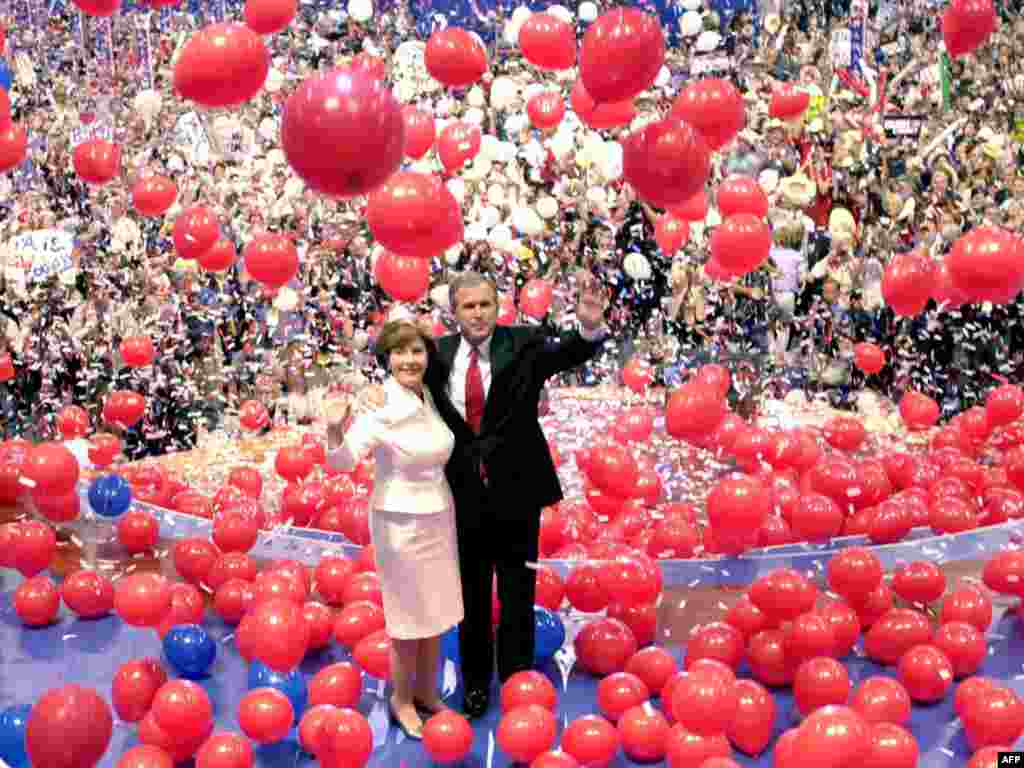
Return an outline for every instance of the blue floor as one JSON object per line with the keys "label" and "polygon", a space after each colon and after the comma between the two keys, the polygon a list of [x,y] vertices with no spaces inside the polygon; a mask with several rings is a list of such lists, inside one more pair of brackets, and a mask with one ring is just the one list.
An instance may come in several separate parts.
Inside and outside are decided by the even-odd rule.
{"label": "blue floor", "polygon": [[[142,656],[160,657],[161,645],[155,632],[135,629],[112,617],[91,621],[78,620],[64,613],[58,624],[42,629],[26,629],[15,615],[9,591],[0,600],[0,708],[34,702],[45,690],[74,682],[96,688],[109,701],[111,679],[121,663]],[[411,768],[433,765],[419,742],[408,741],[388,720],[384,687],[377,681],[366,676],[359,709],[367,716],[374,734],[375,749],[369,765],[381,768]],[[953,693],[937,706],[914,708],[911,729],[922,748],[921,768],[964,766],[969,757],[963,733],[952,711]],[[211,617],[206,626],[218,643],[218,657],[211,677],[202,682],[214,703],[218,729],[239,731],[234,707],[246,689],[246,664],[234,650],[230,627]],[[989,657],[980,673],[1003,681],[1024,694],[1024,630],[1014,614],[997,621],[990,634]],[[563,682],[562,668],[568,671],[572,661],[571,648],[562,652],[545,670],[560,692],[559,716],[563,725],[579,716],[596,712],[596,679],[571,671]],[[462,766],[495,768],[510,765],[493,739],[499,716],[496,692],[490,714],[475,724],[476,739],[471,753]],[[256,751],[259,766],[315,766],[315,761],[299,749],[293,733],[292,739]],[[134,725],[116,722],[112,743],[101,766],[111,768],[126,749],[137,743]],[[325,665],[350,658],[339,647],[333,647],[306,659],[301,668],[309,676]],[[778,710],[776,735],[793,724],[792,697],[785,691],[774,693]],[[861,657],[847,660],[852,684],[874,674],[893,674],[893,670],[882,670]],[[461,696],[454,664],[447,662],[440,681],[450,703],[457,705]],[[773,763],[769,752],[756,759],[736,753],[735,757],[742,765],[770,767]],[[613,766],[635,766],[620,753]]]}

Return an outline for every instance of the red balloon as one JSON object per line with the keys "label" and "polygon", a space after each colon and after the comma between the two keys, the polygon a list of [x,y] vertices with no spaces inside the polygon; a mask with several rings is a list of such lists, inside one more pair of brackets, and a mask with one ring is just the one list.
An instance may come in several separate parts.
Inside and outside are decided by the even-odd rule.
{"label": "red balloon", "polygon": [[744,753],[753,756],[762,753],[771,740],[774,728],[776,709],[773,697],[763,686],[752,680],[744,680],[735,681],[734,688],[737,702],[735,716],[727,731],[728,739]]}
{"label": "red balloon", "polygon": [[282,122],[281,139],[282,148],[291,167],[312,189],[336,198],[348,198],[368,193],[385,181],[401,164],[405,141],[405,129],[400,107],[387,84],[360,70],[335,69],[306,79],[287,101]]}
{"label": "red balloon", "polygon": [[326,739],[321,754],[321,762],[326,765],[351,766],[365,766],[373,749],[374,737],[366,717],[352,709],[341,709],[330,719],[330,728],[334,734]]}
{"label": "red balloon", "polygon": [[121,4],[119,0],[75,0],[75,5],[82,10],[85,14],[96,17],[107,17],[111,16],[119,10]]}
{"label": "red balloon", "polygon": [[794,744],[794,753],[803,761],[818,768],[839,768],[846,765],[856,764],[859,759],[867,754],[870,746],[870,728],[859,714],[846,706],[826,706],[813,712],[798,729]]}
{"label": "red balloon", "polygon": [[196,768],[251,768],[254,763],[254,754],[250,742],[238,734],[231,732],[219,732],[211,735],[202,745],[196,753]]}
{"label": "red balloon", "polygon": [[95,571],[82,569],[66,578],[61,586],[61,596],[68,607],[82,618],[93,619],[107,615],[114,607],[114,589],[111,581]]}
{"label": "red balloon", "polygon": [[941,570],[933,563],[925,561],[916,561],[898,568],[893,574],[892,589],[899,597],[910,602],[923,603],[931,603],[940,598],[946,589],[945,577]]}
{"label": "red balloon", "polygon": [[785,649],[788,660],[795,664],[800,664],[813,658],[832,655],[837,647],[837,641],[831,621],[827,617],[814,613],[805,613],[795,618],[792,623],[785,632]]}
{"label": "red balloon", "polygon": [[244,18],[247,26],[260,35],[269,35],[284,30],[294,18],[297,12],[298,0],[246,0],[244,8]]}
{"label": "red balloon", "polygon": [[1024,282],[1024,261],[1021,257],[1020,240],[1014,233],[994,227],[979,227],[972,230],[958,239],[945,259],[954,287],[971,300],[981,302],[1005,303],[1015,298]]}
{"label": "red balloon", "polygon": [[954,672],[952,664],[944,652],[934,645],[923,644],[915,646],[906,651],[901,657],[898,664],[898,676],[913,700],[925,703],[934,703],[944,698],[953,684]]}
{"label": "red balloon", "polygon": [[437,154],[445,170],[450,173],[455,173],[462,169],[465,164],[475,158],[480,149],[482,139],[480,129],[477,125],[465,122],[452,122],[442,130],[437,143]]}
{"label": "red balloon", "polygon": [[513,674],[501,687],[501,712],[506,714],[516,709],[530,705],[540,706],[553,712],[557,711],[558,696],[554,686],[546,676],[534,670],[527,670]]}
{"label": "red balloon", "polygon": [[[173,758],[165,751],[157,747],[145,744],[140,744],[125,751],[118,760],[115,768],[174,768]],[[208,764],[205,768],[211,768]]]}
{"label": "red balloon", "polygon": [[390,676],[390,639],[384,629],[372,633],[361,640],[354,649],[353,656],[355,660],[368,674],[381,680],[387,680]]}
{"label": "red balloon", "polygon": [[717,200],[720,216],[725,219],[737,214],[747,214],[759,218],[764,218],[768,214],[769,201],[761,185],[751,177],[739,175],[733,175],[723,181],[719,186],[717,192]]}
{"label": "red balloon", "polygon": [[882,564],[876,555],[868,549],[859,547],[842,550],[831,558],[827,567],[828,582],[831,589],[842,597],[852,602],[860,601],[877,588],[883,577]]}
{"label": "red balloon", "polygon": [[670,396],[666,409],[665,418],[666,431],[673,437],[684,439],[690,439],[713,432],[720,426],[726,417],[727,407],[723,396],[712,387],[696,382],[689,382]]}
{"label": "red balloon", "polygon": [[551,14],[542,12],[531,14],[519,29],[518,43],[524,58],[532,64],[542,69],[558,71],[571,68],[576,62],[576,38],[575,31],[569,23]]}
{"label": "red balloon", "polygon": [[158,724],[152,712],[146,714],[140,722],[138,728],[138,738],[141,743],[161,750],[169,754],[175,763],[184,762],[192,758],[211,732],[213,725],[211,721],[205,729],[196,735],[186,738]]}
{"label": "red balloon", "polygon": [[409,105],[402,108],[402,114],[405,132],[404,145],[404,154],[413,159],[420,159],[433,147],[436,137],[436,126],[433,114]]}
{"label": "red balloon", "polygon": [[805,112],[810,102],[810,92],[787,84],[783,84],[773,90],[769,110],[770,117],[786,120],[797,118]]}
{"label": "red balloon", "polygon": [[70,450],[60,443],[46,442],[33,446],[21,468],[22,474],[33,483],[32,489],[34,494],[57,496],[63,496],[75,489],[79,476],[79,463]]}
{"label": "red balloon", "polygon": [[553,299],[553,287],[549,282],[538,278],[534,278],[528,281],[521,290],[519,298],[519,309],[525,314],[537,319],[541,319],[547,314]]}
{"label": "red balloon", "polygon": [[875,344],[866,342],[857,344],[854,348],[855,363],[860,370],[867,374],[871,375],[879,373],[884,367],[886,362],[885,353]]}
{"label": "red balloon", "polygon": [[443,765],[458,763],[467,755],[472,746],[474,735],[473,730],[466,718],[451,710],[447,710],[433,716],[424,724],[423,735],[423,744],[433,762]]}
{"label": "red balloon", "polygon": [[794,699],[800,713],[806,716],[823,707],[830,705],[845,705],[850,694],[850,681],[846,669],[840,662],[828,657],[819,657],[806,660],[798,668],[793,682]]}
{"label": "red balloon", "polygon": [[724,267],[737,275],[743,275],[757,268],[767,259],[771,246],[771,233],[766,223],[758,217],[748,213],[742,213],[731,216],[715,229],[710,242],[712,258]]}
{"label": "red balloon", "polygon": [[901,399],[899,405],[900,414],[908,429],[913,431],[930,428],[937,422],[940,412],[938,404],[931,398],[918,392],[909,391]]}
{"label": "red balloon", "polygon": [[202,206],[192,206],[177,216],[174,223],[173,238],[176,250],[182,259],[196,259],[215,244],[220,236],[219,223],[215,215],[208,209]]}
{"label": "red balloon", "polygon": [[425,66],[430,75],[436,80],[447,86],[461,88],[469,86],[478,81],[487,69],[488,64],[486,51],[479,40],[464,29],[457,27],[446,27],[434,31],[428,39],[424,54]]}
{"label": "red balloon", "polygon": [[285,694],[274,688],[258,688],[251,690],[242,697],[238,707],[238,719],[239,725],[245,735],[261,744],[277,743],[285,738],[293,725],[295,716],[294,710],[290,700]]}
{"label": "red balloon", "polygon": [[261,429],[269,423],[269,416],[265,407],[257,401],[253,400],[249,400],[242,403],[239,408],[240,423],[245,428],[252,431]]}
{"label": "red balloon", "polygon": [[685,121],[701,133],[711,150],[720,149],[741,131],[745,124],[745,108],[741,95],[731,83],[722,79],[710,78],[700,80],[687,86],[677,98],[672,107],[672,115]]}
{"label": "red balloon", "polygon": [[562,749],[584,765],[603,766],[609,763],[619,748],[619,736],[614,726],[603,718],[595,715],[586,715],[571,722],[562,734]]}
{"label": "red balloon", "polygon": [[366,213],[367,222],[376,240],[390,252],[406,257],[433,258],[463,240],[463,222],[460,206],[442,180],[434,175],[399,170],[369,196]]}
{"label": "red balloon", "polygon": [[27,156],[28,142],[27,135],[24,127],[17,123],[11,123],[0,130],[0,173],[6,172],[22,164]]}
{"label": "red balloon", "polygon": [[917,251],[894,254],[886,268],[882,283],[882,291],[885,301],[897,315],[911,317],[918,315],[922,312],[931,296],[935,281],[935,267],[927,256]]}
{"label": "red balloon", "polygon": [[976,673],[987,656],[987,647],[984,634],[973,625],[965,622],[945,622],[934,633],[933,644],[946,655],[952,665],[953,673],[956,678],[963,678]]}
{"label": "red balloon", "polygon": [[965,728],[968,743],[973,751],[991,745],[1015,743],[1021,732],[1024,719],[1024,707],[1019,696],[1013,691],[990,683],[987,686],[982,683],[972,697],[964,699],[964,706],[959,708],[959,713]]}
{"label": "red balloon", "polygon": [[665,255],[672,255],[683,247],[689,239],[690,233],[689,223],[685,220],[675,217],[672,213],[659,215],[655,222],[655,238],[660,248]]}
{"label": "red balloon", "polygon": [[1019,386],[1007,384],[993,389],[989,394],[986,401],[986,411],[989,423],[994,427],[1005,426],[1018,420],[1024,413],[1024,391]]}
{"label": "red balloon", "polygon": [[891,677],[875,676],[864,680],[855,692],[849,705],[869,723],[886,722],[899,725],[909,722],[911,711],[911,699],[904,685]]}
{"label": "red balloon", "polygon": [[51,689],[44,693],[34,705],[29,716],[25,733],[25,748],[32,765],[41,768],[91,768],[99,763],[107,749],[112,735],[113,720],[109,705],[95,690],[77,685],[68,685],[61,688]]}
{"label": "red balloon", "polygon": [[836,645],[831,655],[841,658],[849,654],[860,635],[861,625],[858,614],[848,603],[831,601],[818,609],[818,613],[827,619],[832,629]]}
{"label": "red balloon", "polygon": [[135,554],[147,551],[153,548],[159,540],[159,525],[155,518],[147,511],[140,509],[131,509],[118,520],[118,540],[129,554]]}
{"label": "red balloon", "polygon": [[211,541],[197,537],[178,540],[173,546],[173,560],[176,571],[185,581],[195,585],[205,582],[207,576],[220,554],[215,546]]}
{"label": "red balloon", "polygon": [[499,722],[496,737],[499,747],[508,755],[512,762],[529,764],[538,756],[552,747],[557,737],[557,724],[554,714],[546,708],[536,705],[527,705],[505,713]]}
{"label": "red balloon", "polygon": [[171,608],[171,589],[164,577],[154,573],[135,573],[119,579],[115,584],[115,594],[114,607],[119,616],[129,625],[144,627],[155,627]]}
{"label": "red balloon", "polygon": [[690,732],[681,725],[677,724],[670,729],[665,744],[667,763],[670,768],[684,768],[690,766],[703,766],[707,760],[718,757],[731,757],[732,751],[729,742],[724,734],[717,734],[710,737],[706,737]]}
{"label": "red balloon", "polygon": [[294,278],[298,271],[299,261],[298,252],[292,240],[284,235],[265,233],[256,236],[247,244],[243,252],[246,269],[256,281],[267,287],[275,289],[283,287]]}
{"label": "red balloon", "polygon": [[574,643],[578,661],[584,670],[596,676],[603,676],[622,670],[628,660],[637,650],[637,642],[631,630],[623,622],[610,618],[606,618],[590,622],[576,636]]}
{"label": "red balloon", "polygon": [[733,626],[724,622],[713,622],[693,629],[687,644],[684,665],[688,671],[695,664],[703,660],[711,660],[719,662],[734,671],[743,659],[744,639],[741,633]]}
{"label": "red balloon", "polygon": [[751,601],[763,612],[771,618],[778,621],[791,621],[801,614],[813,609],[817,596],[817,589],[800,574],[790,569],[779,569],[755,580],[748,592]]}
{"label": "red balloon", "polygon": [[793,513],[791,524],[793,532],[797,538],[819,543],[824,542],[839,535],[842,529],[843,521],[843,510],[830,498],[822,494],[810,493],[801,496],[798,507]]}
{"label": "red balloon", "polygon": [[965,584],[955,589],[945,596],[940,613],[940,624],[951,622],[965,622],[971,624],[983,635],[988,631],[992,618],[992,603],[988,596],[979,588]]}
{"label": "red balloon", "polygon": [[629,125],[636,115],[636,107],[631,99],[617,102],[603,103],[598,104],[587,92],[582,80],[577,80],[570,94],[570,103],[574,112],[584,124],[595,130],[606,130]]}
{"label": "red balloon", "polygon": [[139,722],[150,709],[157,692],[168,679],[167,674],[156,659],[150,658],[134,659],[120,666],[115,674],[112,685],[112,702],[119,718],[128,722]]}
{"label": "red balloon", "polygon": [[688,124],[676,119],[668,119],[648,124],[631,134],[622,142],[623,156],[623,178],[632,185],[641,198],[652,205],[663,208],[683,203],[704,187],[710,173],[710,150],[701,135]]}
{"label": "red balloon", "polygon": [[198,255],[196,259],[200,267],[209,272],[222,272],[232,267],[237,262],[238,254],[233,242],[224,238],[220,238],[206,250]]}
{"label": "red balloon", "polygon": [[897,663],[906,651],[915,646],[927,643],[931,636],[931,626],[922,614],[910,609],[900,608],[888,611],[875,622],[865,637],[865,650],[869,658],[883,664],[892,665]]}
{"label": "red balloon", "polygon": [[610,675],[601,680],[597,689],[597,698],[598,706],[602,714],[612,722],[617,722],[624,712],[647,701],[650,696],[650,692],[646,685],[639,677],[627,672],[618,672]]}
{"label": "red balloon", "polygon": [[27,626],[36,627],[45,626],[54,622],[60,607],[60,594],[52,581],[47,576],[36,576],[22,581],[18,586],[13,595],[13,603],[16,613],[21,621]]}
{"label": "red balloon", "polygon": [[662,713],[654,708],[637,705],[626,710],[618,720],[617,727],[623,750],[631,760],[641,762],[655,762],[663,759],[665,755],[665,744],[669,731],[668,721]]}
{"label": "red balloon", "polygon": [[778,687],[789,684],[792,680],[796,666],[785,657],[785,635],[781,630],[766,629],[753,635],[748,642],[746,656],[753,675],[757,680],[767,686]]}
{"label": "red balloon", "polygon": [[734,681],[722,675],[699,670],[694,668],[676,685],[672,695],[671,708],[675,720],[689,731],[707,737],[724,732],[733,722],[737,709],[737,698]]}
{"label": "red balloon", "polygon": [[400,255],[385,251],[377,259],[374,271],[375,280],[387,294],[397,301],[417,302],[425,296],[430,284],[430,260]]}
{"label": "red balloon", "polygon": [[724,552],[737,555],[756,542],[756,535],[770,512],[771,498],[763,485],[755,478],[743,476],[733,476],[720,481],[711,491],[707,500],[708,521],[715,534],[716,545]]}
{"label": "red balloon", "polygon": [[166,212],[173,204],[177,197],[177,188],[173,181],[166,177],[158,175],[154,175],[139,179],[132,188],[132,200],[133,206],[137,212],[144,216],[151,217],[159,216]]}
{"label": "red balloon", "polygon": [[992,0],[954,0],[942,15],[942,31],[946,49],[953,59],[971,52],[983,44],[996,29],[996,15]]}
{"label": "red balloon", "polygon": [[878,768],[914,768],[918,767],[919,748],[913,735],[903,727],[889,723],[879,723],[871,726],[870,739],[870,744],[866,759],[864,764]]}
{"label": "red balloon", "polygon": [[151,710],[156,725],[167,732],[175,734],[177,739],[191,743],[205,739],[213,726],[213,709],[206,691],[198,684],[189,680],[176,679],[163,684],[154,697]]}
{"label": "red balloon", "polygon": [[665,54],[665,38],[658,19],[637,9],[620,7],[603,14],[589,26],[582,41],[579,64],[580,77],[587,91],[598,103],[617,102],[633,98],[653,84],[664,62]]}
{"label": "red balloon", "polygon": [[559,91],[542,91],[532,95],[527,104],[527,114],[533,126],[543,130],[551,130],[558,126],[565,114],[565,103]]}
{"label": "red balloon", "polygon": [[362,690],[362,672],[350,662],[339,662],[325,667],[310,679],[308,689],[309,707],[327,704],[341,708],[354,708],[358,703]]}
{"label": "red balloon", "polygon": [[76,172],[81,179],[89,184],[102,185],[114,179],[120,172],[121,157],[120,148],[116,145],[101,139],[94,139],[82,143],[75,147],[73,154],[73,162]]}
{"label": "red balloon", "polygon": [[261,36],[248,26],[235,23],[214,23],[195,32],[181,51],[174,68],[174,90],[184,98],[206,107],[234,107],[254,98],[263,86],[270,68],[270,56]]}

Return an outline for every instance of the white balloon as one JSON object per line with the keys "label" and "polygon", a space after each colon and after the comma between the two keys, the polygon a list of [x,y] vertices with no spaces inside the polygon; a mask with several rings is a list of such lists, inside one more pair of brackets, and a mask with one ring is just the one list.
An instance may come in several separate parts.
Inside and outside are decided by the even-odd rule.
{"label": "white balloon", "polygon": [[357,22],[362,23],[370,20],[373,16],[374,10],[372,0],[349,0],[347,7],[348,15]]}
{"label": "white balloon", "polygon": [[563,6],[555,4],[548,7],[545,12],[569,24],[573,24],[573,16],[571,12]]}
{"label": "white balloon", "polygon": [[272,67],[269,71],[264,84],[265,89],[271,93],[276,93],[283,87],[285,80],[284,75],[276,68]]}
{"label": "white balloon", "polygon": [[508,248],[512,240],[512,235],[511,230],[506,224],[500,224],[492,229],[487,238],[489,243],[495,248],[504,249]]}
{"label": "white balloon", "polygon": [[572,151],[574,147],[574,142],[571,134],[561,133],[557,133],[550,142],[550,148],[556,159],[560,161],[566,158]]}
{"label": "white balloon", "polygon": [[482,157],[492,161],[498,160],[501,151],[500,142],[496,137],[490,134],[483,134],[481,141],[481,147],[477,157]]}
{"label": "white balloon", "polygon": [[688,11],[698,11],[702,6],[701,0],[682,0],[681,4],[684,9]]}
{"label": "white balloon", "polygon": [[604,143],[603,154],[599,162],[599,169],[604,177],[609,181],[617,180],[622,174],[623,170],[623,150],[621,145],[616,141],[608,141]]}
{"label": "white balloon", "polygon": [[446,186],[456,200],[460,204],[464,201],[466,189],[465,186],[465,182],[460,178],[453,178],[446,181]]}
{"label": "white balloon", "polygon": [[480,222],[472,222],[467,224],[464,231],[464,239],[467,241],[472,241],[485,240],[487,237],[487,228]]}
{"label": "white balloon", "polygon": [[654,85],[659,88],[666,86],[671,81],[671,74],[669,70],[666,66],[662,66],[656,78]]}
{"label": "white balloon", "polygon": [[535,207],[541,218],[546,219],[552,219],[557,215],[559,208],[558,203],[554,198],[547,196],[538,200]]}
{"label": "white balloon", "polygon": [[483,107],[486,103],[482,89],[478,86],[474,85],[467,94],[466,100],[468,105],[472,107]]}
{"label": "white balloon", "polygon": [[719,33],[712,30],[706,30],[699,35],[696,44],[697,50],[701,52],[711,52],[718,48],[722,39]]}
{"label": "white balloon", "polygon": [[479,214],[479,223],[488,229],[497,226],[501,219],[501,215],[497,208],[489,205],[480,209]]}
{"label": "white balloon", "polygon": [[580,20],[588,23],[596,20],[598,13],[598,9],[595,3],[594,3],[587,0],[578,6],[578,13]]}
{"label": "white balloon", "polygon": [[518,6],[513,12],[511,19],[521,24],[525,22],[532,15],[532,11],[527,6]]}
{"label": "white balloon", "polygon": [[701,31],[703,27],[703,21],[701,15],[697,12],[693,10],[689,10],[679,19],[680,32],[685,37],[692,37],[698,35]]}
{"label": "white balloon", "polygon": [[492,84],[490,95],[491,106],[496,109],[505,109],[511,106],[515,102],[518,92],[518,88],[515,82],[509,77],[497,77]]}
{"label": "white balloon", "polygon": [[482,125],[485,117],[484,113],[480,108],[474,107],[470,107],[465,111],[463,118],[464,121],[475,125]]}
{"label": "white balloon", "polygon": [[449,291],[447,285],[440,285],[430,290],[429,297],[434,304],[443,309],[449,309]]}
{"label": "white balloon", "polygon": [[503,163],[508,163],[515,160],[518,150],[515,144],[509,141],[503,141],[499,143],[500,149],[500,154],[498,159]]}
{"label": "white balloon", "polygon": [[142,116],[147,123],[152,121],[160,111],[162,107],[162,96],[158,91],[151,89],[146,89],[138,93],[133,102],[135,111]]}
{"label": "white balloon", "polygon": [[652,275],[650,262],[643,254],[636,252],[632,252],[625,257],[623,265],[625,271],[629,276],[635,280],[649,280]]}
{"label": "white balloon", "polygon": [[514,227],[528,237],[534,237],[540,234],[544,231],[544,223],[532,208],[518,207],[512,211],[512,222]]}

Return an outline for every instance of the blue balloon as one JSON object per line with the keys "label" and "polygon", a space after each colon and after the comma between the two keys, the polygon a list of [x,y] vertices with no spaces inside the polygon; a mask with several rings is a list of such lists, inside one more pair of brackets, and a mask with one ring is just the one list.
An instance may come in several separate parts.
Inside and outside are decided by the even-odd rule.
{"label": "blue balloon", "polygon": [[5,62],[0,62],[0,87],[7,91],[10,90],[13,80],[12,71]]}
{"label": "blue balloon", "polygon": [[564,645],[566,638],[566,630],[560,617],[552,611],[540,606],[535,606],[535,665],[540,666],[547,664],[558,650]]}
{"label": "blue balloon", "polygon": [[12,768],[18,768],[27,767],[29,763],[25,743],[25,735],[29,716],[31,709],[31,705],[15,705],[4,710],[0,715],[0,757]]}
{"label": "blue balloon", "polygon": [[113,518],[119,517],[129,509],[132,501],[132,494],[130,485],[121,477],[115,474],[101,476],[92,482],[88,492],[89,503],[95,513],[104,517]]}
{"label": "blue balloon", "polygon": [[181,676],[187,679],[198,679],[207,675],[215,660],[217,652],[216,644],[204,628],[195,624],[186,624],[173,627],[168,631],[163,640],[164,653],[170,663]]}
{"label": "blue balloon", "polygon": [[279,673],[271,669],[261,662],[255,661],[249,664],[247,680],[247,686],[249,690],[265,687],[275,688],[289,698],[294,711],[296,722],[300,719],[307,706],[308,698],[308,690],[306,681],[301,671],[297,668],[286,674]]}

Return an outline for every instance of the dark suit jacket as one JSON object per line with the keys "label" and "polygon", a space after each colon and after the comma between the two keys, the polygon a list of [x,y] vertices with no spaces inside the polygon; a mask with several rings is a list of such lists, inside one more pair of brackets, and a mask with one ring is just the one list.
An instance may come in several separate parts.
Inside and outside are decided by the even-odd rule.
{"label": "dark suit jacket", "polygon": [[[455,448],[445,470],[459,511],[469,509],[488,500],[492,503],[503,498],[513,503],[498,505],[498,515],[520,510],[524,514],[561,501],[563,496],[547,443],[538,420],[538,403],[545,381],[552,376],[584,363],[600,349],[602,341],[588,342],[577,331],[550,338],[540,329],[523,326],[497,326],[490,344],[491,380],[479,435],[475,434],[450,401],[449,378],[462,336],[452,335],[439,339],[437,356],[431,359],[425,379],[442,416],[455,436]],[[480,471],[481,462],[486,469],[487,495]]]}

